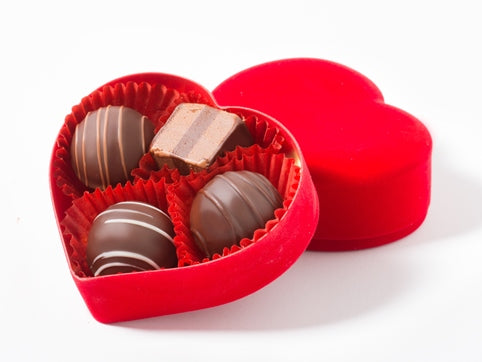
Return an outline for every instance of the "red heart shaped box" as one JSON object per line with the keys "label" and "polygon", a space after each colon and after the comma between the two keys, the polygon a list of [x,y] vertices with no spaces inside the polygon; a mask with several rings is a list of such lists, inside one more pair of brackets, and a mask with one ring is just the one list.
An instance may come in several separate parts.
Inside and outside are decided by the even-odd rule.
{"label": "red heart shaped box", "polygon": [[[210,307],[236,300],[253,292],[271,282],[291,266],[307,247],[316,229],[318,218],[318,198],[309,172],[297,142],[285,127],[270,117],[248,109],[230,107],[224,109],[242,114],[248,117],[253,115],[276,127],[286,142],[288,152],[297,155],[296,162],[300,169],[298,186],[290,205],[276,226],[254,243],[232,254],[204,263],[170,269],[94,277],[80,276],[74,271],[72,247],[63,230],[62,220],[66,212],[72,204],[72,197],[63,192],[57,184],[55,169],[59,155],[60,133],[54,147],[50,167],[50,185],[55,214],[65,252],[72,276],[87,306],[96,320],[107,323],[164,315]],[[215,105],[212,95],[196,83],[180,77],[158,73],[145,73],[122,77],[106,85],[125,84],[130,81],[164,85],[184,93],[195,92]]]}
{"label": "red heart shaped box", "polygon": [[320,201],[320,215],[318,228],[309,248],[315,250],[337,251],[360,249],[377,246],[399,239],[417,229],[425,219],[430,201],[432,139],[426,127],[412,115],[385,103],[381,92],[371,81],[361,74],[342,65],[319,59],[297,58],[270,62],[247,69],[231,77],[218,86],[213,93],[218,104],[225,106],[232,104],[252,108],[270,115],[285,125],[299,142],[314,181]]}
{"label": "red heart shaped box", "polygon": [[[73,272],[70,257],[70,248],[61,231],[62,242],[74,280],[90,311],[97,320],[105,323],[163,315],[210,307],[238,299],[253,292],[269,283],[290,267],[307,247],[316,250],[345,250],[367,248],[399,239],[416,229],[425,220],[430,198],[430,177],[431,137],[424,125],[406,112],[384,103],[382,94],[372,82],[358,72],[338,64],[318,59],[299,58],[276,61],[249,68],[224,81],[211,93],[192,81],[168,74],[156,73],[135,74],[114,80],[109,85],[131,81],[163,84],[183,92],[196,92],[216,105],[259,116],[278,127],[300,160],[301,176],[298,189],[288,210],[277,226],[256,243],[233,254],[206,263],[174,269],[98,277],[80,277]],[[52,156],[50,180],[53,203],[58,225],[72,202],[57,186],[52,171],[58,144],[55,144]]]}

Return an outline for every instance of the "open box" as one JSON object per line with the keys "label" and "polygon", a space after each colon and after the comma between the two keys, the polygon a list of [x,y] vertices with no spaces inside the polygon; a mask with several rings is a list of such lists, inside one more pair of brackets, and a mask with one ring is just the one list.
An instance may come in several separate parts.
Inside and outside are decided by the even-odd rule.
{"label": "open box", "polygon": [[[67,117],[55,143],[50,166],[50,182],[53,204],[63,246],[73,278],[92,315],[98,320],[106,323],[181,312],[214,306],[238,299],[264,286],[286,271],[307,248],[315,250],[351,250],[376,246],[399,239],[416,229],[424,220],[430,200],[430,175],[431,137],[424,125],[408,113],[384,103],[381,93],[372,82],[356,71],[335,63],[322,60],[301,58],[281,60],[260,65],[238,73],[222,83],[211,93],[196,83],[177,76],[160,73],[135,74],[111,81],[83,99]],[[149,198],[141,184],[160,185],[165,181],[136,179],[133,184],[121,185],[106,192],[88,192],[76,183],[69,170],[68,149],[72,130],[88,111],[107,104],[124,105],[136,108],[143,107],[160,119],[170,112],[170,105],[148,107],[142,98],[162,86],[163,100],[173,98],[172,93],[183,95],[179,101],[192,100],[228,110],[252,121],[251,131],[263,150],[269,149],[269,161],[247,162],[233,167],[260,170],[282,189],[285,202],[274,223],[256,232],[252,242],[207,262],[198,262],[172,269],[92,277],[82,269],[80,250],[85,240],[76,240],[67,229],[77,221],[77,211],[101,198],[98,208],[106,207],[105,200]],[[176,195],[166,193],[166,198],[161,201],[167,208],[176,202]],[[283,160],[289,160],[290,175],[287,182],[277,182],[284,176],[287,169]],[[229,156],[233,160],[248,157],[234,153]],[[216,163],[216,167],[223,167],[229,162],[224,159]],[[189,182],[189,178],[181,178],[174,182]]]}

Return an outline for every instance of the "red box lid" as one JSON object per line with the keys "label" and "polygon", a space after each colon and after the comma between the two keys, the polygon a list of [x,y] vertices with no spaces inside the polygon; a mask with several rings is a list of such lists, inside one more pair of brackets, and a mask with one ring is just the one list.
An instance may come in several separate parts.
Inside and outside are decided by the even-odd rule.
{"label": "red box lid", "polygon": [[317,190],[320,204],[320,215],[318,227],[309,248],[316,250],[351,250],[376,246],[396,240],[410,233],[419,227],[426,216],[430,199],[431,152],[432,146],[431,136],[425,126],[413,116],[384,102],[382,94],[375,84],[361,74],[342,65],[320,59],[296,58],[275,61],[252,67],[234,75],[220,84],[213,92],[216,102],[222,106],[235,105],[252,108],[270,115],[285,125],[299,142]]}

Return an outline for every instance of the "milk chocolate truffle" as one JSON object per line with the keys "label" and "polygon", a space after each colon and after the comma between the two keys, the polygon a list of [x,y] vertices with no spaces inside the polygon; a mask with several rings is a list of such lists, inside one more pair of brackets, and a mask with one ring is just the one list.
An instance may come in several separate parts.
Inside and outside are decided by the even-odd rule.
{"label": "milk chocolate truffle", "polygon": [[190,170],[199,171],[209,166],[219,156],[224,152],[234,150],[237,145],[245,147],[253,145],[253,139],[242,119],[235,114],[217,109],[203,104],[189,103],[183,103],[177,106],[166,123],[155,136],[150,146],[150,151],[158,166],[162,167],[166,164],[171,168],[177,168],[181,174],[188,174]]}
{"label": "milk chocolate truffle", "polygon": [[140,202],[128,201],[114,204],[98,215],[95,219],[88,236],[87,253],[87,262],[94,276],[130,272],[135,271],[154,270],[173,267],[177,264],[176,250],[173,243],[174,232],[171,220],[167,214],[154,206]]}
{"label": "milk chocolate truffle", "polygon": [[244,237],[252,238],[255,229],[264,228],[267,221],[274,218],[274,210],[282,206],[282,197],[266,177],[258,173],[247,171],[230,171],[225,173],[217,175],[202,188],[194,198],[190,214],[190,228],[197,246],[209,257],[216,253],[221,254],[224,247],[229,247],[237,243]]}
{"label": "milk chocolate truffle", "polygon": [[154,126],[150,120],[133,109],[122,106],[108,106],[88,113],[84,120],[77,125],[74,133],[70,151],[73,170],[79,179],[87,186],[93,189],[98,187],[104,189],[109,185],[115,185],[119,182],[123,183],[129,179],[131,170],[137,167],[140,158],[145,154],[154,134]]}

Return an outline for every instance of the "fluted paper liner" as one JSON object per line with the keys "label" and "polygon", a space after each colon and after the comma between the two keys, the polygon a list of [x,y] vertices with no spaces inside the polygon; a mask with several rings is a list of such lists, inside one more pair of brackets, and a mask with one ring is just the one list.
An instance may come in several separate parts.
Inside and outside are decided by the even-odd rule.
{"label": "fluted paper liner", "polygon": [[264,229],[256,230],[252,238],[242,238],[238,244],[224,248],[222,255],[216,254],[211,259],[227,256],[258,241],[277,224],[288,208],[298,187],[300,172],[299,167],[295,165],[295,161],[281,153],[277,154],[255,145],[247,149],[238,148],[217,161],[210,170],[184,177],[168,187],[167,199],[169,203],[169,212],[173,220],[176,235],[174,239],[176,246],[179,266],[188,266],[211,260],[204,257],[195,244],[190,229],[189,217],[191,205],[196,194],[204,185],[217,175],[229,171],[235,171],[246,170],[262,174],[275,186],[283,198],[283,207],[274,211],[273,219],[267,222]]}
{"label": "fluted paper liner", "polygon": [[79,277],[93,276],[86,262],[86,250],[88,235],[89,231],[96,216],[110,206],[116,203],[124,201],[137,201],[147,203],[167,212],[168,208],[168,204],[166,198],[166,184],[162,180],[155,183],[151,181],[143,182],[138,182],[134,184],[129,182],[124,186],[118,185],[114,188],[110,186],[103,191],[97,189],[91,193],[86,193],[81,197],[74,200],[71,207],[66,211],[66,215],[61,223],[64,235],[69,244],[68,252],[73,272]]}

